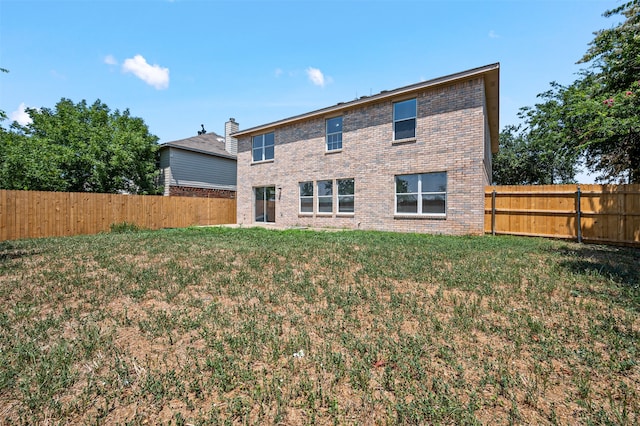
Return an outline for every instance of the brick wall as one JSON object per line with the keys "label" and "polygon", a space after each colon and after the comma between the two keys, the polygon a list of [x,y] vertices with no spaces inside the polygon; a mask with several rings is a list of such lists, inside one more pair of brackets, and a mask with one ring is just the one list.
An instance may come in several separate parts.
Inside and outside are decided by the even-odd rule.
{"label": "brick wall", "polygon": [[[304,226],[384,230],[452,234],[482,234],[484,230],[484,186],[488,183],[485,165],[486,109],[484,99],[484,80],[480,77],[444,86],[427,88],[423,92],[403,98],[384,100],[342,111],[343,121],[343,149],[339,152],[325,152],[325,117],[312,118],[304,121],[275,128],[275,152],[273,161],[255,164],[251,163],[251,138],[243,135],[238,142],[238,223],[253,223],[253,188],[260,186],[276,186],[276,224],[283,227]],[[395,175],[429,172],[447,172],[447,205],[446,218],[408,218],[395,216]],[[355,213],[351,215],[299,214],[299,182],[342,178],[355,178]],[[417,98],[417,121],[415,142],[393,143],[393,102],[413,97]]]}
{"label": "brick wall", "polygon": [[219,198],[232,199],[236,198],[236,191],[217,189],[198,188],[194,187],[182,186],[169,186],[169,195],[172,196],[193,197],[210,198]]}

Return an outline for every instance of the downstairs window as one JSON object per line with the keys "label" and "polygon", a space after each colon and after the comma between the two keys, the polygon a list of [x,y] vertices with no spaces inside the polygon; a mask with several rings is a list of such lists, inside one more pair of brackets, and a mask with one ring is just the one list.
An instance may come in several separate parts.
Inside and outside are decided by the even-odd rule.
{"label": "downstairs window", "polygon": [[418,174],[396,176],[395,213],[399,215],[445,216],[446,212],[447,180],[446,172]]}

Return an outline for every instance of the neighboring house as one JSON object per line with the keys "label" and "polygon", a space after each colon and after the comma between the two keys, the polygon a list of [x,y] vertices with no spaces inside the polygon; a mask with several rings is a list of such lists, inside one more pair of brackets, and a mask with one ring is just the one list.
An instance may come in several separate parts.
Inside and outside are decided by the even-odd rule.
{"label": "neighboring house", "polygon": [[213,198],[235,198],[236,194],[237,170],[237,140],[229,135],[238,130],[238,125],[232,117],[225,125],[225,137],[204,131],[204,126],[197,136],[165,143],[160,146],[160,181],[164,186],[164,195],[204,197]]}
{"label": "neighboring house", "polygon": [[499,127],[499,63],[486,66],[376,94],[234,133],[238,141],[237,224],[272,223],[279,227],[303,226],[453,234],[480,234],[484,232],[485,186],[491,183],[491,157],[498,149]]}

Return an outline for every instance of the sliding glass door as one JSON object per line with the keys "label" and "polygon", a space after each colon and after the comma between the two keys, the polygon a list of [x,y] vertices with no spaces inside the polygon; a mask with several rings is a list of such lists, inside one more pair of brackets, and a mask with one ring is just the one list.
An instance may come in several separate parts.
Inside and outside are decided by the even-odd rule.
{"label": "sliding glass door", "polygon": [[275,187],[257,187],[254,189],[255,195],[255,222],[271,223],[275,223],[275,200],[276,198]]}

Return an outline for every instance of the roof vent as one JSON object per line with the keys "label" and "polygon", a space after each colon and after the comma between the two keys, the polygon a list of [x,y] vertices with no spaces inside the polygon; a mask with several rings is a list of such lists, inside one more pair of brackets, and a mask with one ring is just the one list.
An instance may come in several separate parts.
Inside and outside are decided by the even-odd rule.
{"label": "roof vent", "polygon": [[203,124],[201,124],[201,128],[203,129],[198,131],[198,135],[203,135],[207,133],[205,129]]}

